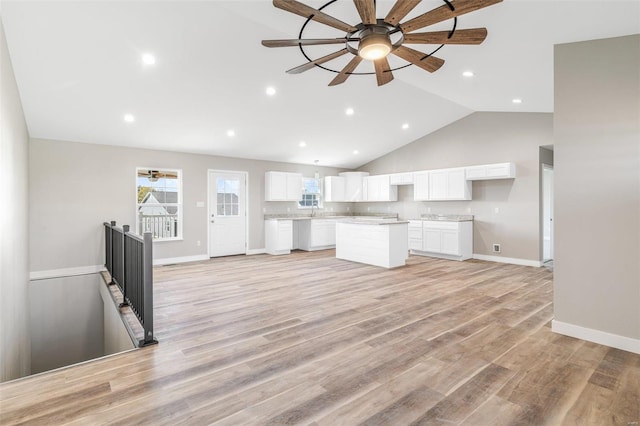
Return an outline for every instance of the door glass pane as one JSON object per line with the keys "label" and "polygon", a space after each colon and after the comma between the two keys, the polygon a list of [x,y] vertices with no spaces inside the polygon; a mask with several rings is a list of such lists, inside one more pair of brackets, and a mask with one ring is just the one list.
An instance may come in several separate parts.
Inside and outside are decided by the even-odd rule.
{"label": "door glass pane", "polygon": [[229,216],[238,216],[239,212],[238,204],[240,183],[238,179],[233,179],[217,178],[217,193],[218,215]]}

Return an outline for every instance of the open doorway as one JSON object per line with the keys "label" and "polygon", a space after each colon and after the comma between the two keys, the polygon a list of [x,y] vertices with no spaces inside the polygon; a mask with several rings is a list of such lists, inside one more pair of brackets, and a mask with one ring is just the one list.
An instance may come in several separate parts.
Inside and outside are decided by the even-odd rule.
{"label": "open doorway", "polygon": [[542,175],[542,228],[543,254],[542,259],[544,263],[553,261],[554,254],[553,253],[553,238],[554,234],[553,217],[553,192],[554,170],[552,165],[543,164]]}

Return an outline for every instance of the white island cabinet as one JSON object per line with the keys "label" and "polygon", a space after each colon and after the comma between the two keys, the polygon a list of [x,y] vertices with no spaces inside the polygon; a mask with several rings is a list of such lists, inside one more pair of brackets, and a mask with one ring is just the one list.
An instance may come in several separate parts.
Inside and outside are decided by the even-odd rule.
{"label": "white island cabinet", "polygon": [[369,221],[347,220],[338,222],[336,226],[336,258],[358,262],[386,268],[392,268],[405,265],[408,254],[408,221]]}

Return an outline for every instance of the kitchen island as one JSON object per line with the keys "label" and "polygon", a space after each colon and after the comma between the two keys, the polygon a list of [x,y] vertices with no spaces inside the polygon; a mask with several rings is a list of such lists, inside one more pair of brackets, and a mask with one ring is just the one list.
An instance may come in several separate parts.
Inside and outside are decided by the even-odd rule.
{"label": "kitchen island", "polygon": [[340,220],[336,225],[336,258],[358,262],[386,268],[393,268],[405,265],[408,254],[408,221],[388,220]]}

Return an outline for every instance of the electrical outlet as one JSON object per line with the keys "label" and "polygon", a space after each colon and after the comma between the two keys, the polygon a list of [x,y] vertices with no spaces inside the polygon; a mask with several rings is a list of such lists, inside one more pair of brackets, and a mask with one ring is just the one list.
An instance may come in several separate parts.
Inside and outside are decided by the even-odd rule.
{"label": "electrical outlet", "polygon": [[471,209],[469,206],[467,209],[467,213],[471,213]]}
{"label": "electrical outlet", "polygon": [[498,213],[499,215],[500,211],[499,207],[495,207],[494,211],[497,215]]}
{"label": "electrical outlet", "polygon": [[370,207],[367,207],[367,208],[368,213],[371,209]]}
{"label": "electrical outlet", "polygon": [[501,251],[501,245],[499,244],[495,244],[494,242],[493,247],[493,252],[496,253],[500,253]]}
{"label": "electrical outlet", "polygon": [[287,207],[287,212],[290,212],[290,207]]}
{"label": "electrical outlet", "polygon": [[196,241],[196,246],[199,247],[201,246],[201,241],[197,240],[199,241]]}
{"label": "electrical outlet", "polygon": [[266,213],[266,207],[263,207],[262,211],[264,212],[262,213]]}
{"label": "electrical outlet", "polygon": [[427,213],[431,213],[431,207],[428,207],[427,209]]}
{"label": "electrical outlet", "polygon": [[347,207],[347,211],[350,212],[350,207]]}

